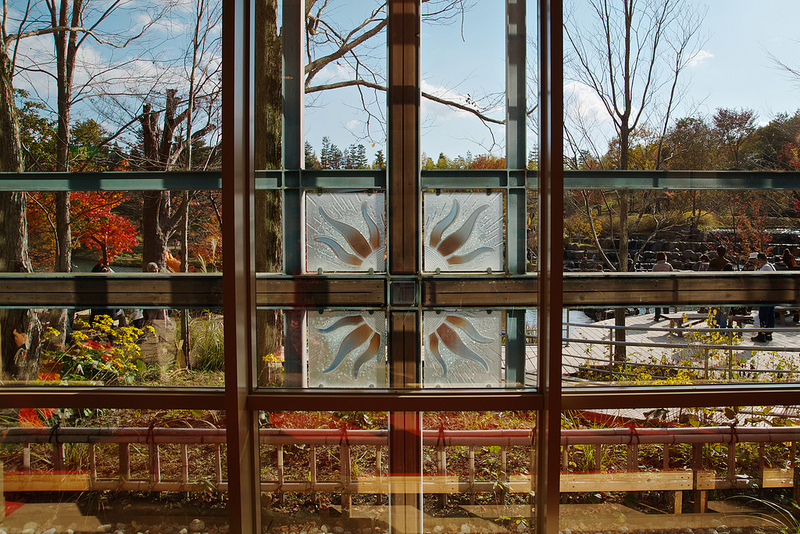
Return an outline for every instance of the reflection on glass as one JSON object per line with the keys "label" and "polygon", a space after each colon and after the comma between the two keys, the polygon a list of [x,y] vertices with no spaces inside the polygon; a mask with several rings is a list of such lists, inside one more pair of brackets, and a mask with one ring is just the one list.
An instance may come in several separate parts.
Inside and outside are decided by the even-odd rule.
{"label": "reflection on glass", "polygon": [[[535,462],[534,431],[536,424],[535,414],[528,412],[431,412],[410,414],[407,419],[384,412],[285,412],[260,414],[260,444],[261,491],[270,493],[272,498],[264,500],[263,520],[274,528],[285,526],[294,531],[340,531],[385,532],[416,515],[422,519],[423,532],[531,532],[533,515],[531,483]],[[398,465],[398,457],[420,459],[413,472],[391,472],[391,465]],[[389,446],[391,432],[403,434],[407,448]],[[411,493],[404,502],[400,487]],[[419,532],[415,527],[404,532]]]}
{"label": "reflection on glass", "polygon": [[[67,310],[65,330],[46,326],[39,330],[40,323],[31,323],[28,336],[14,336],[19,343],[15,357],[4,363],[5,384],[99,386],[219,386],[223,385],[224,355],[223,317],[221,310],[182,310],[158,308],[124,309],[95,308]],[[38,310],[41,324],[54,323],[61,310]]]}
{"label": "reflection on glass", "polygon": [[385,270],[385,198],[383,193],[311,193],[306,196],[306,272],[380,272]]}
{"label": "reflection on glass", "polygon": [[308,316],[309,330],[308,352],[309,360],[309,384],[313,387],[387,387],[387,375],[385,351],[386,325],[385,313],[377,311],[363,312],[349,312],[325,311],[320,313],[311,312]]}
{"label": "reflection on glass", "polygon": [[502,313],[498,311],[478,312],[456,311],[425,311],[424,316],[424,346],[425,362],[423,380],[426,387],[447,387],[460,386],[483,387],[500,387],[504,385],[502,373],[501,351]]}
{"label": "reflection on glass", "polygon": [[652,527],[652,513],[669,513],[670,529],[720,528],[723,523],[730,531],[768,526],[762,514],[768,505],[792,502],[792,474],[796,465],[796,448],[793,442],[798,416],[796,407],[723,407],[607,410],[592,409],[563,413],[561,480],[561,527],[573,529],[580,525],[587,531],[614,531],[624,524],[631,532]]}
{"label": "reflection on glass", "polygon": [[[795,382],[800,380],[800,362],[797,339],[798,329],[786,307],[776,307],[776,328],[765,329],[759,325],[758,308],[736,307],[656,307],[661,318],[655,321],[654,308],[629,307],[624,326],[616,326],[614,316],[616,310],[597,309],[571,310],[562,356],[564,384],[577,386],[600,382],[612,382],[619,385],[676,384],[735,382]],[[768,331],[772,339],[767,342],[758,338],[761,331]]]}
{"label": "reflection on glass", "polygon": [[285,412],[281,413],[262,413],[260,417],[260,467],[262,492],[270,492],[272,499],[262,500],[266,508],[261,512],[265,526],[279,527],[293,525],[310,532],[368,529],[372,531],[387,531],[389,526],[389,463],[388,414],[384,412]]}
{"label": "reflection on glass", "polygon": [[8,532],[85,532],[102,532],[104,525],[123,523],[116,528],[128,532],[162,531],[171,524],[199,533],[229,527],[225,493],[227,482],[224,414],[208,411],[170,411],[84,410],[61,408],[57,410],[20,410],[18,420],[2,420],[0,446],[5,514],[0,520],[0,528]]}
{"label": "reflection on glass", "polygon": [[463,515],[469,528],[485,527],[489,521],[511,532],[531,532],[534,513],[532,504],[535,463],[534,429],[536,425],[535,413],[530,412],[425,412],[423,416],[423,444],[425,501],[428,510],[452,510],[451,516]]}
{"label": "reflection on glass", "polygon": [[501,272],[503,268],[503,193],[484,193],[424,193],[424,268],[426,272]]}

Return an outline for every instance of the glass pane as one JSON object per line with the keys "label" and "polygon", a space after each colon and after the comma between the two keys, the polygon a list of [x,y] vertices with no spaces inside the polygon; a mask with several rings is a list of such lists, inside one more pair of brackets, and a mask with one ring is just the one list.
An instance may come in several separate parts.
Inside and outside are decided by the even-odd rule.
{"label": "glass pane", "polygon": [[797,463],[796,433],[793,429],[798,421],[797,407],[728,407],[589,410],[563,413],[560,528],[604,532],[616,530],[623,525],[631,531],[652,529],[654,519],[667,531],[709,529],[748,531],[783,532],[791,515],[781,518],[780,510],[788,511],[794,505],[792,474]]}
{"label": "glass pane", "polygon": [[503,5],[478,2],[471,5],[459,3],[424,2],[422,6],[421,67],[422,100],[421,105],[423,168],[484,168],[487,163],[494,168],[502,168],[506,165],[503,152],[505,109],[504,94],[506,61],[504,11]]}
{"label": "glass pane", "polygon": [[260,456],[261,490],[271,497],[263,499],[266,509],[261,512],[265,527],[297,526],[309,532],[318,531],[336,532],[339,528],[353,532],[363,528],[388,530],[390,513],[388,507],[389,471],[388,421],[386,412],[276,412],[261,414],[261,437]]}
{"label": "glass pane", "polygon": [[[63,311],[59,309],[39,309],[32,313],[25,313],[9,335],[14,345],[13,357],[4,360],[4,385],[144,386],[173,387],[222,386],[224,382],[224,341],[222,310],[198,310],[150,308],[119,309],[115,308],[66,309],[66,331],[58,326]],[[16,310],[2,310],[9,315]]]}
{"label": "glass pane", "polygon": [[17,417],[4,416],[0,452],[3,469],[3,492],[5,515],[0,521],[0,527],[9,532],[98,532],[116,529],[133,532],[162,531],[168,527],[197,532],[206,532],[229,527],[225,493],[227,474],[224,416],[221,412],[181,411],[147,411],[61,408],[57,410],[20,410]]}
{"label": "glass pane", "polygon": [[[418,452],[391,449],[389,437],[391,413],[379,412],[275,412],[261,414],[261,490],[270,494],[263,520],[279,528],[283,526],[309,531],[386,531],[401,515],[417,517],[422,529],[413,528],[413,532],[493,532],[504,531],[525,532],[532,528],[533,513],[531,483],[535,459],[533,441],[536,422],[534,413],[523,412],[428,412],[411,416],[406,422],[417,428],[406,438]],[[399,460],[392,455],[417,457],[420,463],[411,468],[419,474],[391,473],[390,466]],[[399,486],[417,493],[413,506],[392,508],[390,503],[397,503]]]}
{"label": "glass pane", "polygon": [[[731,306],[693,307],[689,306],[645,308],[631,305],[612,309],[586,309],[570,312],[579,322],[569,324],[569,333],[565,336],[562,362],[565,380],[571,385],[578,386],[598,381],[629,385],[680,383],[761,382],[795,382],[800,380],[797,335],[800,331],[793,319],[796,308],[781,306],[760,306],[779,323],[773,328],[759,326],[759,307]],[[629,313],[622,326],[617,325],[614,316],[618,309]],[[654,309],[662,315],[657,321]]]}
{"label": "glass pane", "polygon": [[456,311],[427,311],[423,313],[424,355],[425,364],[423,374],[424,387],[501,387],[506,384],[502,372],[502,356],[501,341],[503,329],[503,313],[499,311],[478,312]]}
{"label": "glass pane", "polygon": [[[609,199],[622,199],[618,190],[567,191],[566,221],[571,221],[565,246],[565,284],[579,284],[582,289],[576,299],[593,304],[571,310],[569,332],[565,334],[564,373],[573,385],[595,380],[634,384],[644,384],[667,380],[687,382],[796,382],[800,377],[797,334],[800,315],[795,294],[797,241],[793,213],[784,206],[797,193],[792,190],[768,190],[772,178],[748,178],[754,189],[690,190],[674,188],[667,197],[652,190],[630,189],[625,191],[635,222],[630,223],[626,252],[611,222],[619,216],[619,202],[609,203]],[[628,257],[626,279],[617,276],[623,254]],[[594,184],[613,186],[614,177],[598,175]],[[580,283],[590,274],[609,271],[588,283]],[[725,188],[725,176],[713,182]],[[642,300],[623,301],[636,294]],[[620,304],[602,305],[615,300]]]}
{"label": "glass pane", "polygon": [[430,515],[448,518],[455,531],[465,532],[486,529],[491,532],[491,526],[513,532],[532,532],[534,527],[533,484],[535,468],[535,434],[536,418],[533,412],[424,412],[423,417],[423,448],[426,509]]}
{"label": "glass pane", "polygon": [[386,231],[385,198],[384,193],[307,193],[306,201],[306,272],[381,272],[385,270],[385,235]]}
{"label": "glass pane", "polygon": [[305,169],[337,169],[380,168],[386,166],[386,143],[387,129],[386,104],[387,66],[386,19],[387,11],[383,2],[369,1],[339,3],[333,8],[327,3],[309,5],[307,21],[307,55],[306,59],[304,124],[305,128]]}
{"label": "glass pane", "polygon": [[424,193],[424,271],[429,272],[502,272],[504,251],[503,242],[503,193],[452,193]]}
{"label": "glass pane", "polygon": [[377,311],[367,312],[347,312],[325,311],[320,313],[310,312],[308,316],[309,332],[308,349],[309,371],[309,384],[313,387],[377,387],[382,388],[387,386],[387,373],[385,344],[387,330],[385,313]]}

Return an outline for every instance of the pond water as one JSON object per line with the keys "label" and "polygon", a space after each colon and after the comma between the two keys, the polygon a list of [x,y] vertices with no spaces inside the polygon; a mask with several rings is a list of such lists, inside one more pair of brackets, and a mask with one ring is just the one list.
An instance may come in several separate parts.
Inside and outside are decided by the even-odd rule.
{"label": "pond water", "polygon": [[[73,272],[91,272],[93,267],[97,264],[97,260],[87,259],[73,259]],[[131,266],[126,266],[112,265],[113,272],[141,272],[142,269]]]}

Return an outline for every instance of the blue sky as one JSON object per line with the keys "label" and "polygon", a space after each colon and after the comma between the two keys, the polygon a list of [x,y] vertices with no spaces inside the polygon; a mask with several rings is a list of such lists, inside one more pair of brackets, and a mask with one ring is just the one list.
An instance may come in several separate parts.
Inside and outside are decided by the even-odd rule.
{"label": "blue sky", "polygon": [[[800,106],[800,84],[775,65],[769,54],[794,66],[800,66],[800,35],[797,30],[800,0],[709,0],[698,2],[694,4],[708,6],[703,31],[706,38],[691,67],[686,70],[687,93],[674,117],[699,114],[710,117],[718,107],[755,109],[762,124],[781,112],[794,113]],[[473,99],[489,105],[488,116],[504,119],[502,93],[504,86],[504,0],[474,0],[465,16],[445,24],[423,23],[421,65],[423,90],[467,104]],[[384,146],[386,133],[380,126],[385,119],[383,94],[379,95],[376,114],[366,131],[367,119],[354,90],[338,90],[307,97],[306,138],[319,153],[325,135],[342,149],[352,144],[365,143],[369,157]],[[423,100],[422,115],[422,152],[435,159],[441,151],[450,157],[491,152],[502,156],[503,129],[497,126],[487,127],[470,114]],[[341,29],[350,29],[381,2],[377,0],[335,0],[330,3],[330,20],[341,22]],[[127,82],[138,81],[140,75],[172,76],[171,84],[180,86],[183,62],[177,60],[172,67],[148,61],[137,61],[120,70],[120,78]],[[150,42],[186,43],[186,38],[181,29],[188,21],[183,18],[159,29]],[[608,125],[608,118],[587,91],[578,91],[581,105],[596,112],[595,117],[599,130]],[[37,90],[42,97],[55,94],[47,76],[34,73],[29,76],[27,88]],[[385,44],[377,40],[369,54],[378,71],[385,73]],[[82,58],[89,67],[103,62],[96,58],[109,52],[99,46],[85,46]],[[42,38],[26,40],[31,56],[52,49],[52,39]],[[347,64],[333,65],[320,75],[321,80],[333,80],[347,74]],[[82,106],[75,109],[74,118],[100,117],[91,107]],[[535,12],[528,12],[529,34],[536,30]],[[150,89],[140,83],[135,88],[129,84],[127,91],[144,92]],[[182,0],[185,14],[191,13],[191,1]],[[14,81],[17,87],[26,88],[26,80],[19,77]],[[134,114],[138,106],[128,105],[126,111]],[[127,6],[133,10],[139,0],[132,0]],[[576,4],[585,6],[588,0],[573,0]],[[77,81],[86,80],[86,75],[78,72]],[[116,50],[117,59],[123,59],[123,52]],[[163,86],[163,80],[153,83],[153,87]]]}
{"label": "blue sky", "polygon": [[[751,108],[758,112],[759,121],[764,124],[781,112],[793,113],[800,108],[800,83],[775,66],[770,54],[790,64],[800,65],[800,36],[796,27],[800,12],[800,3],[796,0],[763,0],[757,3],[743,0],[708,0],[698,3],[707,7],[702,33],[703,43],[692,64],[685,72],[686,94],[674,116],[697,115],[711,116],[718,107]],[[503,91],[505,53],[503,44],[504,4],[502,0],[479,1],[467,13],[462,23],[445,26],[424,24],[422,36],[422,89],[465,102],[469,96],[474,99]],[[467,113],[424,102],[422,112],[423,136],[421,150],[434,159],[442,152],[449,156],[486,153],[490,150],[501,156],[502,128],[491,128],[495,135],[493,140],[488,129]],[[363,141],[357,137],[363,124],[354,107],[334,106],[329,104],[321,108],[309,108],[306,117],[307,140],[318,149],[324,131],[340,148]],[[597,118],[599,130],[607,120],[597,101],[584,91],[581,97],[588,99],[583,105],[594,106],[598,111]],[[374,136],[375,147],[365,141],[369,153],[381,147],[381,136]],[[529,32],[535,29],[535,13],[529,13]],[[503,119],[503,108],[495,108],[489,115]],[[327,103],[335,101],[333,94],[324,98]],[[585,0],[575,0],[579,4],[585,4]]]}

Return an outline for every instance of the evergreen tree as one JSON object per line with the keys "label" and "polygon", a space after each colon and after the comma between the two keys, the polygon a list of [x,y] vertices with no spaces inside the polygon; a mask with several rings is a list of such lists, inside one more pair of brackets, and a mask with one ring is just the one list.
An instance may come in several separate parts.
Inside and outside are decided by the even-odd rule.
{"label": "evergreen tree", "polygon": [[378,150],[375,156],[375,159],[373,163],[373,168],[382,168],[386,167],[386,163],[383,152],[382,150]]}
{"label": "evergreen tree", "polygon": [[320,162],[310,143],[306,141],[305,144],[304,155],[305,153],[305,169],[319,169],[321,166]]}
{"label": "evergreen tree", "polygon": [[330,139],[327,136],[322,139],[322,146],[320,158],[321,158],[321,167],[324,169],[339,169],[343,168],[345,161],[343,152],[335,145],[331,143]]}

